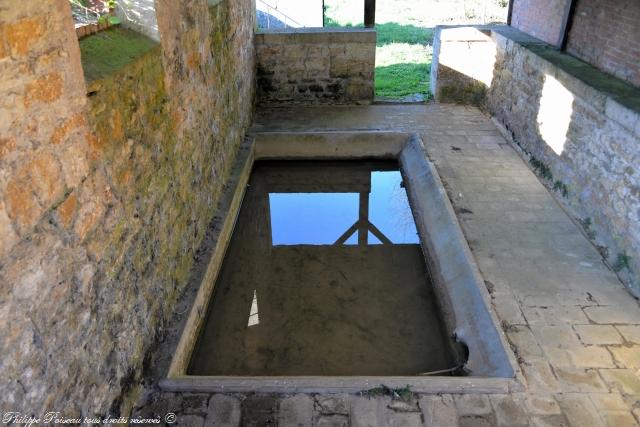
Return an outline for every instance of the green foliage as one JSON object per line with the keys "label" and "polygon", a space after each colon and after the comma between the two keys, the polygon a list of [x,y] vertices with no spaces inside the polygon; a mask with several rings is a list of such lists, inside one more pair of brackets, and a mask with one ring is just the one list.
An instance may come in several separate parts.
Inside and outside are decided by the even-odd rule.
{"label": "green foliage", "polygon": [[425,63],[423,64],[396,64],[388,66],[376,68],[375,89],[377,95],[387,97],[400,97],[415,94],[420,94],[429,95],[429,80],[430,64]]}
{"label": "green foliage", "polygon": [[619,272],[623,270],[624,269],[629,269],[630,265],[631,257],[629,256],[625,253],[618,253],[616,261],[612,268],[615,272]]}
{"label": "green foliage", "polygon": [[411,25],[402,25],[395,23],[376,24],[377,36],[377,45],[382,46],[391,43],[405,43],[412,44],[431,45],[433,41],[433,28],[424,28]]}
{"label": "green foliage", "polygon": [[533,156],[530,158],[530,163],[536,172],[543,178],[550,181],[553,181],[553,175],[549,167],[545,163]]}
{"label": "green foliage", "polygon": [[[425,48],[433,42],[433,29],[394,23],[376,24],[377,38],[377,44],[375,78],[375,95],[390,98],[398,98],[416,94],[429,95],[429,78],[431,62],[430,52]],[[348,22],[343,25],[329,16],[325,16],[325,27],[340,28],[360,28],[362,24],[354,25]]]}
{"label": "green foliage", "polygon": [[405,387],[401,388],[393,389],[384,385],[380,385],[379,387],[373,388],[363,393],[371,397],[383,396],[387,396],[391,397],[395,399],[401,399],[408,400],[412,397],[412,392],[409,385]]}
{"label": "green foliage", "polygon": [[111,25],[116,25],[121,23],[121,21],[118,17],[109,15],[103,15],[98,19],[98,23],[102,24],[104,23],[108,23]]}
{"label": "green foliage", "polygon": [[567,198],[569,193],[568,188],[562,181],[558,180],[557,179],[554,183],[553,188],[555,190],[561,192],[562,196],[566,198]]}
{"label": "green foliage", "polygon": [[117,27],[113,27],[109,29],[89,36],[84,38],[79,41],[81,53],[81,57],[86,80],[90,81],[101,78],[118,70],[128,63],[157,46],[156,42],[136,32]]}
{"label": "green foliage", "polygon": [[590,240],[594,240],[596,236],[596,235],[595,231],[591,229],[591,227],[592,223],[591,218],[588,217],[584,219],[578,219],[579,222],[583,228],[587,236]]}

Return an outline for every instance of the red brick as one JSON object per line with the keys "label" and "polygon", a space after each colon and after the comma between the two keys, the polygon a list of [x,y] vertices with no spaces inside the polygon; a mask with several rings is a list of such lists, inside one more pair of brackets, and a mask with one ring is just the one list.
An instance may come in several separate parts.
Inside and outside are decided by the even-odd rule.
{"label": "red brick", "polygon": [[634,1],[600,0],[582,0],[577,3],[576,12],[571,31],[567,48],[568,52],[605,71],[628,81],[636,86],[640,86],[640,60],[638,60],[638,51],[640,51],[640,25],[637,18],[640,14],[640,2]]}

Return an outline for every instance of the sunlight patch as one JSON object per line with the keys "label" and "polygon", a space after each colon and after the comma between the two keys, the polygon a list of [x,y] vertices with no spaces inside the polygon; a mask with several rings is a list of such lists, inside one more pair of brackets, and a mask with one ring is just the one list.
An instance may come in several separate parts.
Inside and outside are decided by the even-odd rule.
{"label": "sunlight patch", "polygon": [[574,97],[557,79],[549,75],[545,75],[545,80],[541,95],[537,121],[540,135],[548,146],[558,155],[562,154],[565,145],[573,111],[573,105]]}

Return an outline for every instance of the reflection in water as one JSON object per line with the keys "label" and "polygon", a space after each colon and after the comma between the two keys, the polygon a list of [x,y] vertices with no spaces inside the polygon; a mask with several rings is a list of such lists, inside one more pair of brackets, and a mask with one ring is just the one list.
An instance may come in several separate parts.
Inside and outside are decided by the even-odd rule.
{"label": "reflection in water", "polygon": [[258,291],[254,290],[254,294],[252,302],[248,320],[248,326],[254,326],[259,324],[258,304],[257,297],[257,292]]}
{"label": "reflection in water", "polygon": [[259,162],[255,165],[226,256],[216,284],[207,319],[192,358],[189,373],[193,375],[409,375],[449,368],[455,365],[454,356],[440,320],[431,286],[400,174],[394,162]]}
{"label": "reflection in water", "polygon": [[402,187],[402,177],[399,171],[375,171],[363,170],[356,173],[369,175],[369,182],[361,192],[354,192],[353,185],[345,184],[342,193],[335,192],[329,193],[320,192],[308,193],[269,193],[269,204],[272,238],[272,245],[296,245],[300,244],[323,245],[335,243],[349,244],[418,243],[418,236],[413,220],[406,193]]}

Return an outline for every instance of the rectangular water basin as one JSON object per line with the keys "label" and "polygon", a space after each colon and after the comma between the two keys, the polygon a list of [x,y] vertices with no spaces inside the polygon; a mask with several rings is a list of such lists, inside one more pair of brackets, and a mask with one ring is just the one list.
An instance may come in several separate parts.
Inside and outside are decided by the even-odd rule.
{"label": "rectangular water basin", "polygon": [[425,157],[421,139],[406,133],[322,134],[265,134],[248,141],[241,155],[222,230],[168,374],[161,386],[167,390],[311,392],[358,391],[379,386],[405,387],[424,392],[506,392],[520,387],[515,378],[515,362],[492,312],[484,284],[435,169]]}

